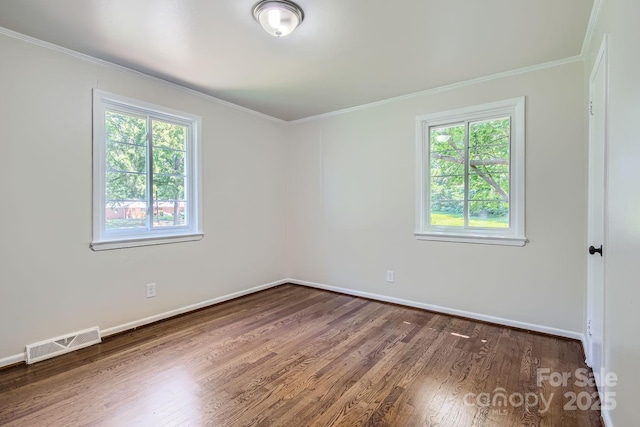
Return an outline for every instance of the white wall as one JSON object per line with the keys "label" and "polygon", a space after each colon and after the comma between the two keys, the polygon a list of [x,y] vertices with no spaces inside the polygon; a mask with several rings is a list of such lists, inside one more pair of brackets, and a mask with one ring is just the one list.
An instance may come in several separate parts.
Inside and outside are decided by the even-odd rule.
{"label": "white wall", "polygon": [[616,386],[608,389],[615,394],[617,406],[609,415],[612,426],[640,426],[640,415],[637,410],[638,385],[640,381],[638,366],[640,359],[640,342],[637,337],[637,328],[640,323],[640,270],[638,266],[640,255],[640,136],[638,129],[640,114],[640,54],[637,46],[640,41],[640,28],[636,22],[640,14],[640,2],[633,0],[605,0],[599,17],[597,27],[587,52],[586,71],[587,79],[593,65],[604,34],[608,32],[610,93],[609,101],[608,160],[608,243],[605,247],[606,254],[605,313],[605,371],[617,374],[619,381]]}
{"label": "white wall", "polygon": [[[585,101],[583,90],[583,62],[574,63],[471,85],[439,93],[427,94],[345,114],[296,124],[289,128],[289,277],[334,286],[527,323],[579,335],[583,332],[586,272],[585,254],[587,157]],[[415,119],[418,115],[516,97],[526,95],[526,234],[531,242],[524,247],[513,247],[422,241],[414,239]],[[386,269],[395,269],[396,283],[385,283]]]}
{"label": "white wall", "polygon": [[[0,201],[0,359],[22,353],[26,344],[97,325],[104,329],[285,278],[285,242],[286,224],[283,208],[286,201],[286,177],[284,129],[282,124],[222,105],[149,78],[95,64],[9,37],[0,35]],[[203,136],[204,239],[197,242],[99,252],[89,249],[91,238],[92,91],[93,87],[203,116]],[[145,298],[145,284],[157,282],[158,296],[152,299]]]}

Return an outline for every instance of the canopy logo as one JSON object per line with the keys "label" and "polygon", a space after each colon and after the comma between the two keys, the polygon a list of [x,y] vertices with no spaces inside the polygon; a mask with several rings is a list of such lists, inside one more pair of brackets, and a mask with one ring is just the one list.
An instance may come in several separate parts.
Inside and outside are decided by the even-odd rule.
{"label": "canopy logo", "polygon": [[604,372],[594,373],[584,367],[571,372],[552,371],[548,368],[539,368],[536,373],[536,386],[543,390],[536,392],[529,392],[523,393],[517,392],[508,394],[506,389],[498,387],[491,392],[473,393],[467,393],[463,398],[463,405],[490,408],[500,413],[506,413],[506,409],[524,407],[526,411],[536,410],[541,414],[548,412],[557,393],[553,391],[545,395],[544,391],[555,388],[561,387],[565,389],[572,386],[579,388],[595,388],[598,383],[607,391],[599,393],[595,390],[591,392],[585,390],[580,392],[568,391],[563,394],[564,400],[563,409],[567,411],[582,410],[598,410],[602,409],[611,410],[616,408],[615,393],[607,390],[617,385],[617,374],[610,372]]}

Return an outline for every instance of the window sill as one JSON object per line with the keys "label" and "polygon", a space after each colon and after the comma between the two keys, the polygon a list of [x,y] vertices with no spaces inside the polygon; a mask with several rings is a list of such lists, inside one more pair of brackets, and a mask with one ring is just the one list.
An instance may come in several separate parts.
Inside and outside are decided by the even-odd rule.
{"label": "window sill", "polygon": [[202,239],[205,233],[196,233],[192,234],[169,236],[145,237],[114,239],[112,240],[94,241],[89,245],[93,251],[100,251],[118,249],[135,247],[157,245],[177,243],[193,241],[198,241]]}
{"label": "window sill", "polygon": [[514,246],[523,246],[529,241],[524,237],[499,236],[495,235],[471,234],[457,234],[449,233],[427,232],[415,232],[414,235],[418,240],[453,242],[479,244]]}

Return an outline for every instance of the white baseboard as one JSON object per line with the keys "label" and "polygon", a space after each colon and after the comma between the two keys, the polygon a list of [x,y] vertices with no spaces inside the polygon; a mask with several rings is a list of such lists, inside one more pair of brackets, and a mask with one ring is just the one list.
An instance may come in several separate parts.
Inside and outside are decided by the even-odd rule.
{"label": "white baseboard", "polygon": [[[528,330],[574,339],[581,341],[586,351],[584,334],[577,332],[528,323],[445,307],[360,291],[290,278],[276,281],[201,302],[105,329],[100,331],[102,337],[104,337],[139,327],[175,316],[267,289],[287,283],[327,290],[360,297],[438,312],[496,324]],[[0,368],[9,365],[26,361],[25,353],[0,358]],[[603,415],[607,419],[609,414]]]}
{"label": "white baseboard", "polygon": [[142,326],[172,317],[178,315],[223,302],[260,291],[284,284],[288,282],[285,278],[284,279],[258,286],[241,291],[208,300],[187,306],[137,320],[113,327],[101,330],[102,337],[111,335]]}
{"label": "white baseboard", "polygon": [[587,344],[586,336],[585,334],[581,334],[581,340],[583,349],[585,356],[585,364],[590,367],[592,367],[589,350]]}
{"label": "white baseboard", "polygon": [[539,325],[486,315],[478,313],[455,309],[382,295],[333,286],[290,278],[285,281],[294,284],[337,292],[360,297],[412,307],[419,308],[427,310],[491,323],[553,335],[578,340],[583,342],[584,337],[582,333]]}
{"label": "white baseboard", "polygon": [[22,353],[18,354],[2,358],[0,358],[0,368],[4,367],[23,362],[26,362],[26,355],[25,353]]}
{"label": "white baseboard", "polygon": [[[148,317],[105,329],[100,331],[102,337],[104,337],[139,327],[175,316],[233,299],[246,295],[277,286],[288,283],[288,280],[284,279],[254,287],[248,289],[208,300]],[[3,358],[0,358],[0,368],[14,364],[27,361],[25,353],[21,353]]]}

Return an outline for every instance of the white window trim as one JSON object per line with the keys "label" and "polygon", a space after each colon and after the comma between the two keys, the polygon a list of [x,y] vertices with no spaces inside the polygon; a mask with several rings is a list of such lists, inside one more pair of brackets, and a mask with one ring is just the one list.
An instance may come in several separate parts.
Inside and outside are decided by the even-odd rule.
{"label": "white window trim", "polygon": [[[524,246],[527,242],[525,235],[525,97],[511,99],[470,107],[418,116],[416,121],[416,220],[414,236],[420,240],[428,240],[515,246]],[[430,201],[427,192],[430,187],[429,128],[469,120],[479,120],[498,115],[509,115],[511,119],[510,184],[510,227],[506,229],[485,229],[439,226],[429,226]]]}
{"label": "white window trim", "polygon": [[[93,93],[93,239],[89,247],[95,251],[173,243],[200,240],[204,235],[202,228],[201,129],[201,117],[100,90],[94,88]],[[110,107],[128,112],[152,116],[188,126],[193,135],[189,142],[194,145],[187,148],[187,198],[190,202],[188,225],[183,227],[168,227],[164,229],[156,229],[152,232],[145,230],[137,233],[130,230],[125,231],[121,230],[107,231],[105,213],[106,204],[105,197],[106,155],[105,130],[105,110]]]}

